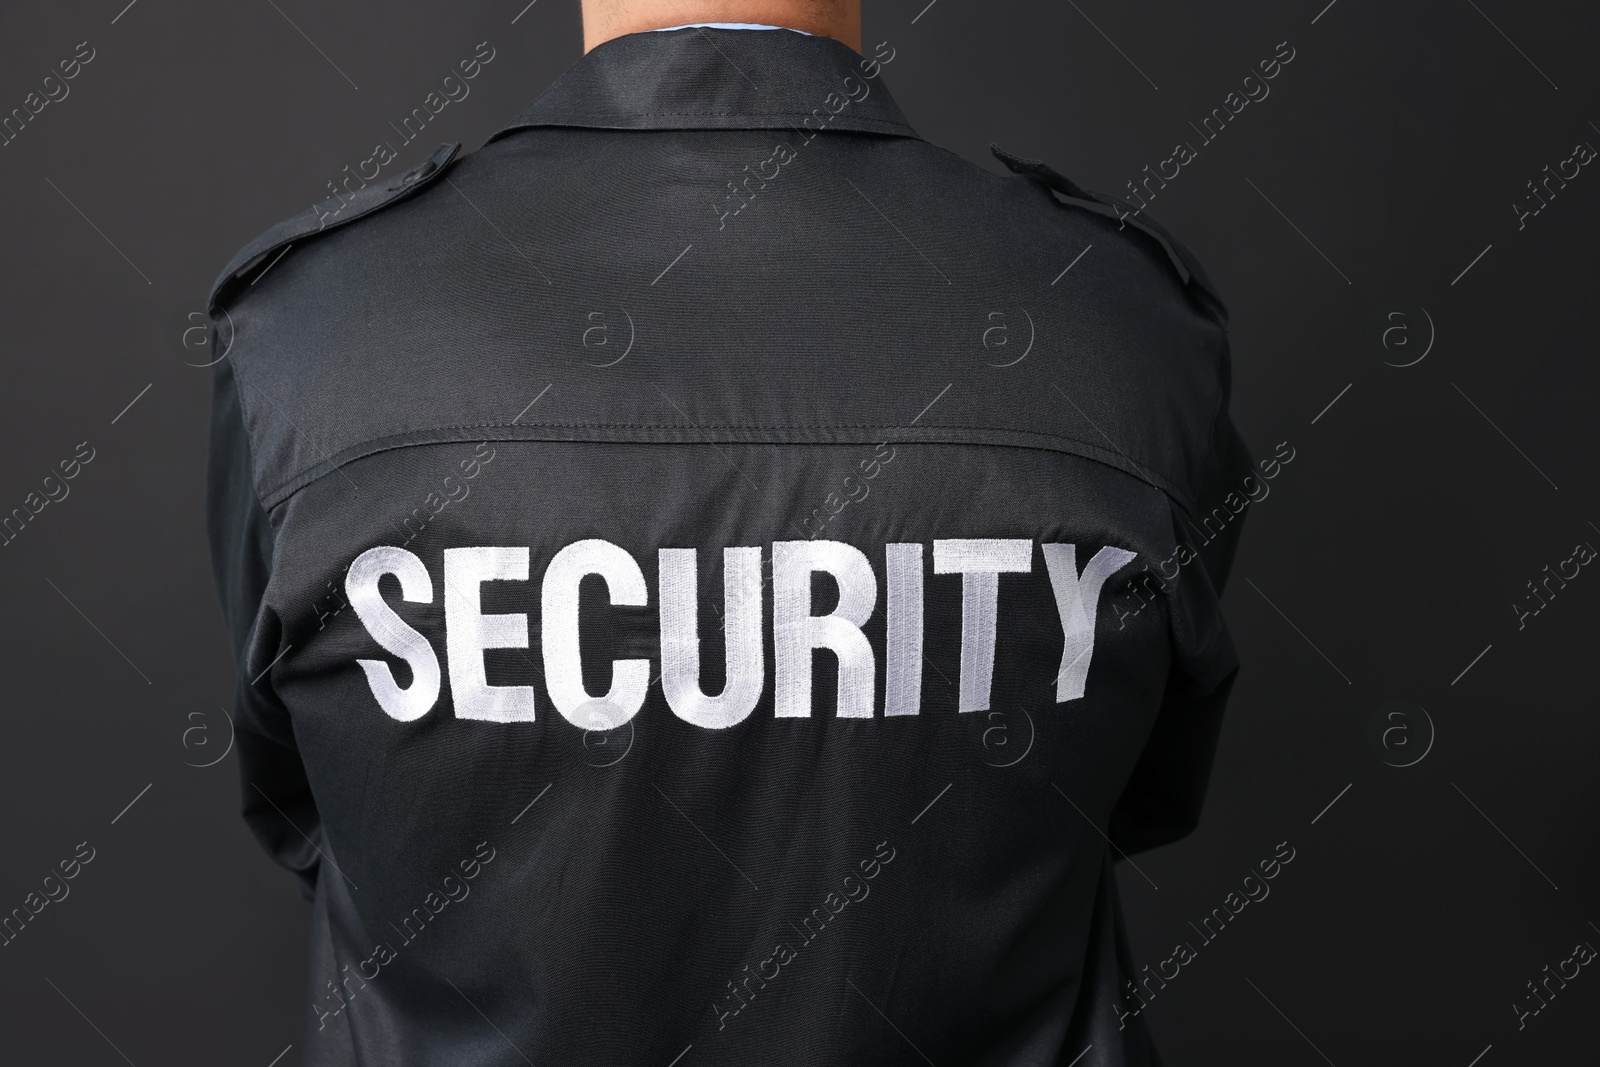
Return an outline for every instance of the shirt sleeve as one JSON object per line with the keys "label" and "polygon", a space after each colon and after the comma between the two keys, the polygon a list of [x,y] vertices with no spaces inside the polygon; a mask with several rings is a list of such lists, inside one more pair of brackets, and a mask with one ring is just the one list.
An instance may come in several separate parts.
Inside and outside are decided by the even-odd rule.
{"label": "shirt sleeve", "polygon": [[251,458],[241,399],[231,360],[223,358],[214,366],[207,482],[207,524],[214,576],[237,676],[233,720],[235,743],[240,768],[243,818],[271,857],[299,877],[302,896],[313,899],[320,860],[321,823],[296,743],[289,715],[273,690],[270,667],[281,655],[281,627],[265,600],[272,569],[274,536],[269,517],[261,506],[253,484]]}
{"label": "shirt sleeve", "polygon": [[[1223,390],[1207,448],[1208,460],[1202,482],[1195,493],[1196,517],[1173,502],[1172,511],[1180,572],[1166,589],[1173,660],[1159,714],[1146,746],[1110,819],[1108,837],[1123,854],[1130,854],[1171,843],[1189,834],[1198,825],[1228,698],[1240,664],[1222,613],[1221,601],[1248,511],[1245,480],[1253,472],[1252,459],[1228,412],[1227,350],[1223,349]],[[1206,522],[1215,516],[1226,516],[1224,523]]]}

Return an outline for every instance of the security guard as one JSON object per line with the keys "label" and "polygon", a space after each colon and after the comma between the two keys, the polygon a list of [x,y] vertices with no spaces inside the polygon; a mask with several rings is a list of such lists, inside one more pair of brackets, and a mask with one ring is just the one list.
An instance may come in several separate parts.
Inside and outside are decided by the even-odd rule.
{"label": "security guard", "polygon": [[[995,175],[919,138],[883,84],[897,44],[862,45],[852,4],[586,2],[590,51],[517,119],[469,156],[449,144],[405,175],[348,189],[252,241],[223,272],[209,304],[217,343],[208,525],[240,679],[236,717],[246,820],[315,904],[306,1064],[1154,1064],[1119,914],[1113,863],[1194,828],[1236,660],[1218,605],[1254,472],[1229,416],[1225,308],[1186,250],[1131,205],[1085,192],[1044,164],[994,149],[1012,175]],[[680,26],[686,15],[784,26]]]}

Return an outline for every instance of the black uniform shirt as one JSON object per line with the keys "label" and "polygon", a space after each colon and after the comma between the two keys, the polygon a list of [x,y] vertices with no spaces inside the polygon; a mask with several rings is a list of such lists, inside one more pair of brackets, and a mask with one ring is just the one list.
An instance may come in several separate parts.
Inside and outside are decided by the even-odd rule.
{"label": "black uniform shirt", "polygon": [[1194,827],[1236,659],[1217,604],[1252,472],[1229,415],[1224,309],[1187,253],[1145,217],[997,148],[1013,174],[995,174],[919,139],[883,85],[893,46],[862,56],[834,40],[788,32],[689,29],[624,36],[586,55],[515,122],[464,159],[449,145],[407,175],[360,180],[249,245],[220,278],[211,303],[217,349],[209,516],[219,585],[239,664],[237,726],[246,820],[315,902],[306,1064],[753,1064],[1126,1065],[1155,1063],[1132,997],[1112,863]]}

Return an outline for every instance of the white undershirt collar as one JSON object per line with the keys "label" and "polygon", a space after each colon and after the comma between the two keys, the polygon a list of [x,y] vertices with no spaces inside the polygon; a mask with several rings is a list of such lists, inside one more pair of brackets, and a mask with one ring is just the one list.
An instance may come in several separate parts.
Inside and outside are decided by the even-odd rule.
{"label": "white undershirt collar", "polygon": [[680,26],[657,28],[649,32],[662,32],[687,28],[708,28],[742,30],[787,30],[809,36],[809,32],[786,27],[763,24],[711,22],[685,24]]}

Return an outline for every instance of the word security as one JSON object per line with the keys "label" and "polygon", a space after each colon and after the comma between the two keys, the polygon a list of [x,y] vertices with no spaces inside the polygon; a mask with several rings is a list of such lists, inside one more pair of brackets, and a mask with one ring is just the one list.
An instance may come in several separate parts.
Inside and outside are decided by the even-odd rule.
{"label": "word security", "polygon": [[[773,542],[771,556],[774,716],[782,718],[812,715],[812,654],[822,648],[837,657],[837,716],[873,718],[878,657],[862,628],[878,606],[880,580],[867,554],[847,542],[820,540]],[[674,715],[706,730],[732,727],[750,716],[768,683],[763,638],[766,587],[761,547],[729,547],[722,550],[726,681],[715,696],[701,688],[696,548],[661,548],[657,556],[661,689]],[[611,541],[586,538],[559,549],[544,570],[541,592],[540,642],[547,690],[557,713],[584,730],[609,730],[628,722],[642,707],[654,675],[649,658],[614,659],[610,690],[597,696],[586,691],[580,651],[579,583],[594,575],[603,580],[612,606],[649,607],[649,587],[636,558]],[[509,723],[535,720],[534,687],[487,684],[484,650],[530,647],[526,613],[483,613],[481,596],[485,582],[526,582],[530,575],[529,547],[457,547],[443,551],[443,601],[449,684],[456,718]],[[433,604],[436,584],[418,555],[397,546],[378,546],[361,553],[347,570],[347,599],[375,644],[410,667],[410,683],[401,687],[386,660],[357,659],[379,707],[396,721],[416,721],[437,705],[443,680],[437,650],[384,599],[379,580],[392,575],[405,603]],[[962,590],[959,712],[988,709],[995,658],[1001,575],[1032,572],[1035,542],[1023,539],[941,539],[932,541],[933,575],[958,575]],[[1058,703],[1082,698],[1091,661],[1101,589],[1136,553],[1104,545],[1079,569],[1077,545],[1041,544],[1064,637],[1055,693]],[[884,716],[916,715],[920,712],[923,654],[924,544],[891,542],[883,547],[887,594]],[[831,578],[838,591],[837,604],[826,614],[813,614],[813,577]]]}

